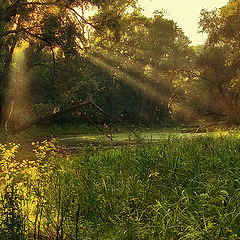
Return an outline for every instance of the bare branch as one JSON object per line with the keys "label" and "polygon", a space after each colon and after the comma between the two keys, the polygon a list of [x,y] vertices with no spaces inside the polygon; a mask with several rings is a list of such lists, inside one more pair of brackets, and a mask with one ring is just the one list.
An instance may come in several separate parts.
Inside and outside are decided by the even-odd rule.
{"label": "bare branch", "polygon": [[[20,30],[10,30],[4,33],[0,34],[0,38],[1,38],[8,35],[17,33],[18,31],[18,33],[22,32],[26,30],[31,30],[36,28],[40,28],[42,26],[33,26],[35,27],[30,27],[24,28],[22,27],[18,29]],[[14,23],[16,23],[15,20]]]}
{"label": "bare branch", "polygon": [[[129,125],[125,123],[120,119],[111,115],[98,106],[97,104],[90,100],[88,100],[86,101],[73,106],[70,106],[51,115],[46,116],[32,121],[18,128],[13,130],[13,133],[19,133],[29,128],[34,125],[43,123],[44,121],[48,121],[60,116],[66,113],[75,111],[80,108],[84,106],[90,105],[97,109],[97,110],[105,115],[111,119],[117,121],[125,126],[137,137],[137,135],[134,131]],[[112,137],[107,136],[110,138]],[[104,135],[106,135],[105,133]]]}
{"label": "bare branch", "polygon": [[129,125],[125,123],[120,119],[114,116],[113,116],[110,114],[106,112],[102,109],[95,103],[91,101],[91,102],[88,103],[90,104],[102,113],[107,116],[111,119],[112,119],[119,122],[125,126],[137,137],[136,133],[134,131]]}
{"label": "bare branch", "polygon": [[80,18],[87,24],[93,27],[94,28],[95,28],[97,27],[88,21],[83,17],[74,9],[70,7],[65,5],[64,7],[67,9],[72,10],[70,11],[74,12],[74,14],[78,16]]}
{"label": "bare branch", "polygon": [[112,141],[113,141],[112,136],[111,134],[110,136],[105,133],[102,129],[100,129],[98,125],[92,121],[92,120],[87,114],[82,112],[83,111],[80,111],[90,123],[94,125],[102,135],[104,135]]}
{"label": "bare branch", "polygon": [[6,8],[5,12],[2,13],[2,15],[0,15],[0,22],[2,21],[6,21],[6,19],[10,19],[11,17],[16,15],[17,14],[17,10],[20,6],[20,0],[17,0],[16,2],[7,8]]}
{"label": "bare branch", "polygon": [[41,118],[39,118],[28,123],[22,126],[17,129],[13,130],[14,133],[19,133],[29,128],[34,125],[39,124],[40,124],[46,121],[51,120],[62,115],[66,113],[71,112],[78,109],[79,108],[85,106],[89,104],[89,101],[85,101],[87,102],[80,103],[76,105],[68,107],[51,115],[46,116]]}

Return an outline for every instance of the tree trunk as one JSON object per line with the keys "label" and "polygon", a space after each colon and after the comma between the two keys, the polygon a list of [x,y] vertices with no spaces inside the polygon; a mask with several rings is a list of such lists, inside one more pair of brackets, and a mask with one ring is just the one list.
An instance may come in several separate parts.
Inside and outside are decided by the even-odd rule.
{"label": "tree trunk", "polygon": [[68,107],[51,115],[36,119],[28,123],[23,125],[16,129],[13,129],[12,132],[15,133],[19,133],[25,130],[26,130],[34,125],[38,124],[51,120],[64,114],[70,112],[72,112],[84,106],[91,105],[103,114],[116,121],[117,121],[122,124],[126,127],[137,137],[136,133],[134,131],[128,124],[124,123],[121,119],[117,118],[106,112],[102,109],[95,103],[91,101],[85,101],[87,102],[80,103],[76,105]]}

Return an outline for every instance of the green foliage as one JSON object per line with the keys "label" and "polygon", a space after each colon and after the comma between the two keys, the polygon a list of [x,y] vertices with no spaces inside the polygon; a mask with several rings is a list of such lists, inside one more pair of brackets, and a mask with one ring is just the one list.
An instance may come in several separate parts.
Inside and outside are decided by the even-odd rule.
{"label": "green foliage", "polygon": [[[219,64],[225,67],[221,67],[224,71],[218,76],[218,81],[223,81],[222,77],[225,78],[225,84],[223,88],[222,94],[226,98],[225,102],[230,110],[228,114],[228,119],[230,122],[238,124],[240,119],[238,117],[239,113],[238,109],[239,93],[239,89],[237,86],[239,83],[239,40],[238,36],[239,28],[239,0],[235,1],[229,1],[226,5],[219,9],[210,12],[205,10],[203,10],[201,14],[200,25],[202,27],[202,31],[207,33],[208,37],[207,46],[220,48],[225,49],[224,58],[216,57],[216,63],[219,59]],[[213,55],[209,56],[212,57]]]}
{"label": "green foliage", "polygon": [[[109,37],[96,31],[92,38],[93,44],[91,50],[90,59],[111,75],[115,82],[115,87],[112,83],[112,87],[104,93],[103,97],[107,96],[105,101],[108,102],[108,95],[112,95],[117,96],[117,104],[113,104],[115,107],[127,104],[124,111],[119,112],[130,121],[151,125],[157,122],[165,121],[169,118],[170,109],[169,109],[171,98],[179,95],[175,88],[176,84],[181,78],[181,74],[177,71],[188,63],[187,57],[191,52],[188,46],[189,41],[173,21],[166,19],[162,13],[156,13],[153,18],[145,18],[138,9],[134,9],[132,13],[124,12],[122,15],[121,8],[115,10],[121,18],[118,20],[121,32],[117,41],[112,39],[111,30]],[[93,19],[101,18],[101,14],[97,14]],[[114,101],[112,97],[110,101]]]}
{"label": "green foliage", "polygon": [[235,111],[237,107],[234,103],[234,99],[236,98],[235,90],[232,86],[232,81],[237,75],[238,69],[238,65],[227,65],[226,62],[228,58],[230,53],[229,48],[225,46],[226,47],[206,47],[198,52],[197,51],[196,61],[195,63],[200,72],[199,77],[197,77],[192,82],[191,80],[188,89],[188,95],[191,99],[192,108],[199,113],[206,114],[214,114],[219,116],[224,115],[229,115],[231,111]]}
{"label": "green foliage", "polygon": [[21,203],[22,205],[21,191],[17,186],[16,181],[19,181],[18,176],[19,172],[14,168],[14,164],[12,161],[20,145],[10,144],[8,145],[0,145],[1,153],[1,179],[0,177],[1,185],[1,218],[0,223],[1,227],[0,234],[1,238],[8,239],[20,240],[24,239],[24,219],[22,214],[22,210]]}
{"label": "green foliage", "polygon": [[[169,122],[173,119],[182,122],[187,118],[197,119],[212,115],[211,120],[223,119],[232,124],[239,124],[239,98],[240,94],[239,81],[239,17],[238,10],[239,1],[230,1],[223,8],[209,12],[203,9],[200,24],[202,31],[208,33],[208,40],[205,47],[195,47],[196,53],[189,45],[189,40],[174,21],[167,19],[163,11],[155,11],[153,17],[149,18],[145,17],[136,0],[118,1],[106,0],[99,1],[91,0],[63,0],[55,2],[49,0],[43,1],[31,2],[21,0],[0,2],[0,99],[3,106],[1,110],[2,122],[5,127],[13,128],[33,119],[53,114],[67,107],[91,99],[100,105],[103,109],[129,123],[151,126],[165,122]],[[75,114],[69,114],[64,120],[73,121],[84,116],[97,124],[112,124],[111,120],[100,114],[93,109],[83,109]],[[21,88],[16,79],[29,78],[28,103],[24,94],[23,100],[14,96],[16,91],[21,95]],[[16,66],[14,62],[14,53],[21,48],[25,53],[27,61],[26,66],[20,65]],[[96,14],[88,18],[85,14],[89,6],[95,6]],[[11,76],[16,83],[10,93],[6,93],[10,85],[9,80]],[[24,109],[21,114],[17,114],[20,108]]]}
{"label": "green foliage", "polygon": [[[17,163],[12,154],[11,161],[12,170],[15,174],[15,188],[18,193],[18,199],[14,199],[14,206],[21,210],[22,217],[17,218],[22,223],[19,219],[25,218],[23,239],[150,239],[238,239],[240,235],[239,226],[239,183],[238,179],[240,168],[238,160],[240,156],[239,141],[239,132],[220,132],[203,137],[176,139],[171,137],[155,146],[142,145],[136,148],[114,149],[102,152],[97,152],[93,149],[90,153],[76,156],[62,156],[51,141],[33,143],[33,148],[35,155],[34,161],[27,161],[17,169]],[[11,154],[6,147],[2,147],[3,156],[1,162],[2,167]],[[1,176],[10,176],[6,171]],[[6,183],[1,182],[2,190]],[[11,209],[10,204],[7,209]],[[1,224],[5,223],[1,219]]]}
{"label": "green foliage", "polygon": [[24,220],[22,214],[21,203],[22,199],[20,197],[14,181],[16,180],[12,179],[12,183],[6,184],[6,186],[1,197],[3,210],[1,214],[3,215],[3,220],[2,218],[1,225],[0,236],[5,239],[21,240],[25,239],[24,234]]}

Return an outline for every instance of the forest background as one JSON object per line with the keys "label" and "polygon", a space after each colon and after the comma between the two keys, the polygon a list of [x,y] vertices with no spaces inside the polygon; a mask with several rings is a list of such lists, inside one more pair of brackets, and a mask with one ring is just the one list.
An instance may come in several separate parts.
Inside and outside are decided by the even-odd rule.
{"label": "forest background", "polygon": [[224,121],[229,124],[239,124],[239,100],[240,96],[239,75],[240,64],[239,59],[239,1],[230,1],[223,7],[212,11],[202,10],[199,25],[201,31],[208,34],[208,39],[204,45],[192,46],[182,30],[175,22],[166,18],[164,11],[155,11],[153,17],[145,17],[136,0],[99,1],[89,0],[55,0],[33,1],[23,0],[9,1],[5,0],[0,2],[0,83],[1,123],[6,131],[21,131],[35,124],[49,120],[47,124],[67,122],[71,123],[91,121],[98,125],[109,124],[109,116],[99,113],[89,102],[96,104],[105,111],[129,124],[148,126],[185,123],[214,122]]}

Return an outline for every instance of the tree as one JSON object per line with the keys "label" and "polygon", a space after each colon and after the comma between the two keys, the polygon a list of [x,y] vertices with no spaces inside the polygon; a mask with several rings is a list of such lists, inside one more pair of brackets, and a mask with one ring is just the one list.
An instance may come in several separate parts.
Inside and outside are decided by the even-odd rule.
{"label": "tree", "polygon": [[[231,120],[229,121],[239,122],[239,109],[238,103],[240,94],[238,86],[240,82],[239,72],[240,68],[239,54],[240,52],[240,34],[239,36],[240,28],[240,0],[231,0],[223,7],[210,12],[203,10],[201,14],[200,26],[202,27],[202,31],[208,33],[208,39],[206,45],[206,49],[205,53],[209,56],[202,60],[211,65],[208,69],[208,79],[211,79],[210,83],[216,82],[212,86],[213,91],[218,91],[225,105],[225,110],[220,110],[225,113],[228,108],[227,114]],[[211,74],[209,71],[211,67]],[[221,108],[219,105],[219,111]]]}
{"label": "tree", "polygon": [[[47,100],[45,104],[51,103],[56,105],[52,109],[59,109],[73,102],[77,97],[79,102],[87,97],[86,84],[86,75],[83,78],[81,69],[86,65],[90,65],[84,56],[85,52],[84,48],[88,45],[86,32],[86,26],[97,29],[99,24],[95,24],[84,17],[84,11],[91,5],[99,8],[106,7],[108,0],[104,1],[86,0],[43,0],[37,1],[23,0],[0,2],[0,42],[1,54],[0,58],[1,76],[1,94],[0,98],[3,109],[4,120],[8,119],[10,110],[8,106],[11,96],[5,97],[6,87],[9,81],[11,65],[13,58],[13,54],[17,46],[21,46],[22,42],[27,42],[29,46],[27,53],[28,61],[28,67],[26,75],[29,77],[32,85],[31,93],[38,91],[43,93],[41,98]],[[88,89],[91,88],[91,81],[89,77],[88,82]],[[53,94],[49,94],[50,91],[45,91],[48,86]],[[44,76],[41,76],[42,82],[38,81],[40,77],[40,73]],[[35,94],[35,99],[41,94]],[[67,89],[71,85],[71,90]],[[39,100],[34,103],[38,104]],[[85,74],[89,71],[85,71]],[[81,91],[81,97],[79,97]],[[57,97],[61,95],[61,98]]]}
{"label": "tree", "polygon": [[[119,82],[123,82],[130,87],[134,89],[136,94],[135,101],[138,101],[138,118],[142,119],[146,118],[145,123],[151,124],[152,120],[167,118],[169,115],[169,105],[172,96],[176,95],[175,86],[181,77],[177,69],[181,68],[188,63],[188,56],[191,52],[188,46],[189,41],[173,21],[164,18],[164,15],[160,12],[156,12],[155,16],[149,19],[145,17],[136,8],[133,12],[122,15],[118,15],[120,19],[118,22],[121,27],[120,34],[117,41],[113,41],[112,36],[108,38],[101,36],[97,31],[93,38],[93,48],[90,56],[96,64],[100,65],[116,78]],[[127,106],[131,106],[135,104],[132,103]]]}
{"label": "tree", "polygon": [[234,92],[232,88],[232,80],[237,76],[238,66],[236,65],[226,65],[225,63],[230,53],[228,47],[205,47],[204,49],[197,53],[196,62],[196,68],[198,72],[192,82],[191,87],[188,91],[192,97],[192,101],[196,103],[193,106],[198,112],[204,115],[216,116],[229,115],[229,113],[235,109],[234,104]]}
{"label": "tree", "polygon": [[[151,125],[155,121],[161,121],[168,118],[171,110],[172,102],[183,94],[179,90],[183,80],[184,76],[180,70],[188,64],[191,51],[188,46],[189,41],[184,35],[181,29],[172,21],[165,18],[163,12],[156,12],[154,18],[145,18],[138,7],[135,0],[107,0],[103,1],[83,0],[41,0],[37,1],[25,0],[14,0],[1,4],[1,12],[0,23],[2,27],[0,38],[6,48],[2,61],[8,76],[13,62],[13,51],[23,42],[28,42],[28,47],[25,52],[26,64],[26,75],[30,85],[29,93],[32,97],[31,101],[36,114],[62,112],[66,108],[70,109],[88,99],[93,99],[102,104],[110,111],[131,122],[140,122]],[[86,19],[82,13],[89,5],[97,6],[98,11],[92,18]],[[7,108],[5,119],[9,119],[10,110]],[[7,99],[15,102],[8,94]],[[6,96],[2,97],[6,103]],[[109,104],[110,99],[113,104]]]}

